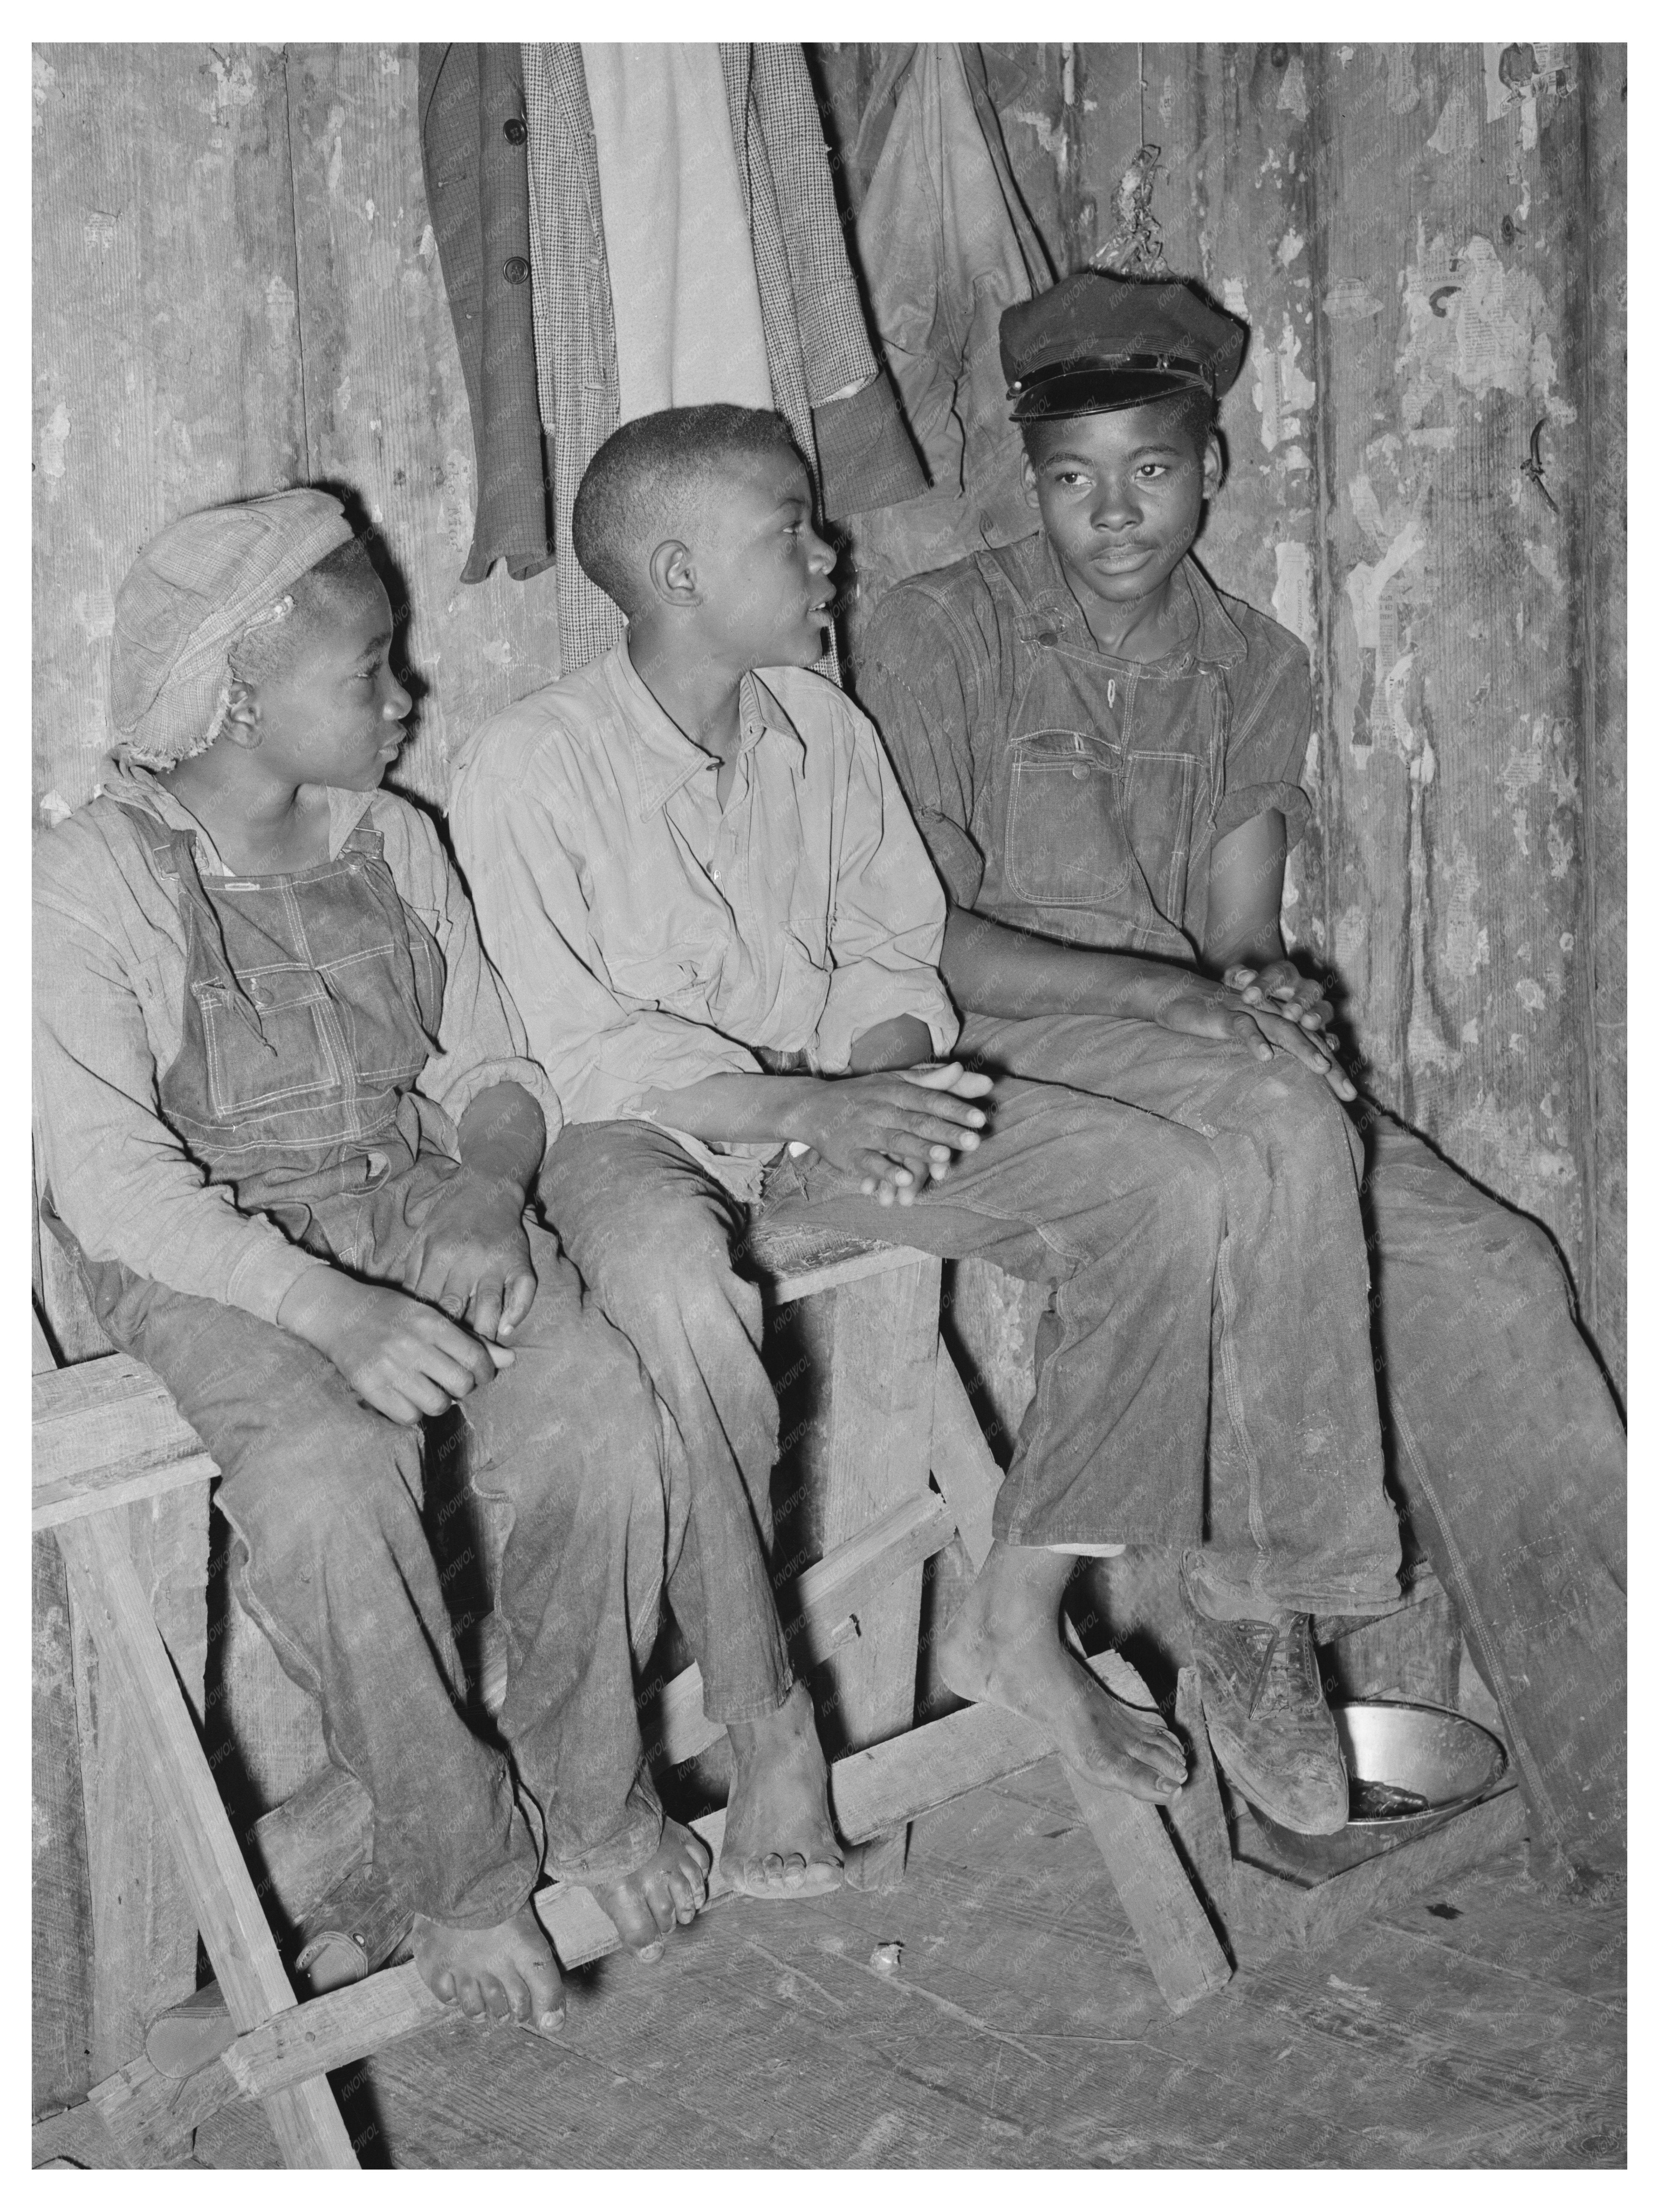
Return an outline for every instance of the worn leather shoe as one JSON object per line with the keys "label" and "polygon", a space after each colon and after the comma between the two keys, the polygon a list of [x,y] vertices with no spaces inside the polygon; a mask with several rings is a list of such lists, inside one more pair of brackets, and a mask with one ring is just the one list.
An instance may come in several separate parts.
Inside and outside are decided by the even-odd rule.
{"label": "worn leather shoe", "polygon": [[1348,1819],[1349,1784],[1335,1724],[1324,1699],[1309,1614],[1288,1613],[1269,1621],[1216,1621],[1202,1612],[1194,1600],[1183,1566],[1179,1581],[1201,1686],[1206,1723],[1214,1755],[1246,1799],[1284,1827],[1302,1834],[1326,1835],[1343,1828]]}

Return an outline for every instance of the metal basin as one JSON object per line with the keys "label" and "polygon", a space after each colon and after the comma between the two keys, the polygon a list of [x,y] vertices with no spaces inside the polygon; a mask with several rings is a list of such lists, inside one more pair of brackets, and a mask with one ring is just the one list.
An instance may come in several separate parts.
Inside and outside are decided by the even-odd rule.
{"label": "metal basin", "polygon": [[1317,1877],[1334,1873],[1430,1832],[1498,1786],[1508,1763],[1503,1745],[1489,1731],[1465,1717],[1444,1708],[1416,1703],[1374,1700],[1332,1708],[1350,1778],[1353,1812],[1345,1828],[1328,1837],[1309,1837],[1288,1831],[1252,1807],[1249,1815],[1270,1842],[1275,1856]]}

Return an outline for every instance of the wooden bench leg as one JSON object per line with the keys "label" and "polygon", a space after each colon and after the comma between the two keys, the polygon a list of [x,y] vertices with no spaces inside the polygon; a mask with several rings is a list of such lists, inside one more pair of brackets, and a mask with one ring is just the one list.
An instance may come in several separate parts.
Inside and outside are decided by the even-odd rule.
{"label": "wooden bench leg", "polygon": [[[931,1457],[940,1272],[939,1261],[918,1255],[913,1263],[836,1290],[829,1387],[831,1416],[823,1533],[826,1553],[854,1537],[872,1521],[927,1488]],[[858,1607],[858,1638],[840,1649],[825,1670],[833,1681],[835,1735],[842,1748],[861,1747],[908,1730],[914,1722],[923,1571],[918,1564],[891,1581]],[[864,1887],[889,1887],[902,1878],[908,1831],[902,1830],[863,1854],[855,1877]]]}
{"label": "wooden bench leg", "polygon": [[[1227,1982],[1232,1971],[1156,1806],[1091,1782],[1067,1767],[1067,1779],[1165,2001],[1177,2014]],[[933,1455],[933,1477],[956,1518],[959,1534],[975,1571],[982,1565],[992,1546],[992,1510],[1001,1477],[980,1430],[970,1401],[946,1348],[939,1346]],[[1154,1702],[1138,1674],[1115,1652],[1106,1652],[1090,1663],[1114,1693],[1131,1704],[1150,1707]]]}
{"label": "wooden bench leg", "polygon": [[[156,1811],[166,1823],[204,1937],[237,2027],[246,2032],[295,2005],[295,1999],[123,1534],[106,1513],[63,1524],[58,1531],[76,1598],[94,1639],[104,1680],[113,1684],[122,1702]],[[318,2076],[264,2100],[285,2166],[354,2169],[358,2164],[326,2080]]]}
{"label": "wooden bench leg", "polygon": [[63,1559],[51,1534],[38,1532],[32,1537],[32,1852],[30,1914],[33,2031],[32,2111],[52,2112],[82,2101],[94,2076],[89,2069],[92,2038],[89,1966],[94,1951],[67,1588]]}
{"label": "wooden bench leg", "polygon": [[[93,1925],[91,1954],[92,2081],[100,2081],[141,2050],[147,2027],[158,2012],[188,1996],[196,1984],[198,1920],[161,1809],[154,1806],[145,1782],[145,1752],[80,1598],[73,1585],[70,1611]],[[120,1543],[138,1587],[166,1639],[180,1685],[173,1692],[201,1710],[206,1655],[205,1581],[208,1553],[208,1492],[204,1484],[112,1510],[104,1519]]]}

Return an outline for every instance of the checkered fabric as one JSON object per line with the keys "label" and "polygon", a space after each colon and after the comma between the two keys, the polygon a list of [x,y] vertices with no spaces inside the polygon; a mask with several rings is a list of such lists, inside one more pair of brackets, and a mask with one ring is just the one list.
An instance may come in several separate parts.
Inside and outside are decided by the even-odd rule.
{"label": "checkered fabric", "polygon": [[[853,278],[833,192],[818,111],[799,46],[737,43],[719,47],[751,237],[775,401],[816,471],[812,407],[870,382],[877,370]],[[526,44],[522,50],[529,141],[532,258],[538,385],[543,422],[553,444],[556,545],[568,548],[571,507],[586,465],[618,422],[617,378],[594,135],[579,43]],[[624,632],[621,614],[569,556],[558,559],[562,665],[568,672],[606,652]],[[833,653],[817,665],[835,676]]]}
{"label": "checkered fabric", "polygon": [[355,534],[337,499],[308,487],[191,514],[168,524],[144,545],[116,593],[111,648],[111,714],[119,745],[147,763],[169,766],[202,748],[212,730],[228,680],[228,653],[240,635],[274,610],[303,574]]}

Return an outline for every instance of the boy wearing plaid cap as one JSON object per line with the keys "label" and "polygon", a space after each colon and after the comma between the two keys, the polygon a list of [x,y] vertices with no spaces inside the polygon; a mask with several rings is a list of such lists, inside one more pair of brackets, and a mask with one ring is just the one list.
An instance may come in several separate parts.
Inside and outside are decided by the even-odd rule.
{"label": "boy wearing plaid cap", "polygon": [[[559,1972],[529,1900],[540,1867],[592,1888],[630,1947],[649,1956],[703,1901],[708,1856],[698,1838],[664,1820],[643,1763],[632,1682],[684,1523],[676,1448],[633,1352],[586,1300],[573,1269],[524,1211],[557,1109],[479,942],[470,908],[427,817],[379,786],[404,740],[410,700],[393,672],[388,598],[334,498],[304,489],[185,517],[149,544],[117,595],[111,685],[120,756],[95,798],[40,841],[34,913],[37,1109],[53,1230],[69,1247],[107,1334],[161,1375],[222,1471],[216,1501],[234,1530],[231,1583],[293,1678],[319,1699],[330,1751],[373,1800],[374,1874],[412,1919],[415,1960],[428,1987],[465,2009],[554,2031],[564,2019]],[[462,1718],[465,1685],[422,1515],[421,1419],[458,1408],[509,1664],[500,1724],[518,1772]]]}
{"label": "boy wearing plaid cap", "polygon": [[1470,1649],[1504,1717],[1532,1814],[1534,1861],[1555,1879],[1616,1869],[1622,1855],[1623,1436],[1610,1395],[1577,1328],[1555,1253],[1535,1225],[1489,1199],[1369,1101],[1355,1129],[1336,1107],[1358,1097],[1336,1061],[1328,1002],[1285,957],[1279,920],[1285,859],[1310,813],[1298,780],[1312,722],[1307,653],[1267,615],[1214,589],[1189,552],[1223,474],[1215,404],[1239,372],[1245,331],[1184,283],[1149,283],[1088,271],[1005,313],[1001,344],[1038,532],[892,589],[871,620],[858,678],[951,899],[940,967],[966,1019],[959,1049],[973,1063],[1063,1083],[1168,1119],[1203,1139],[1223,1173],[1228,1222],[1220,1295],[1254,1304],[1296,1351],[1298,1314],[1351,1295],[1329,1246],[1282,1199],[1282,1163],[1340,1127],[1364,1176],[1394,1469],[1414,1534],[1458,1608]]}

